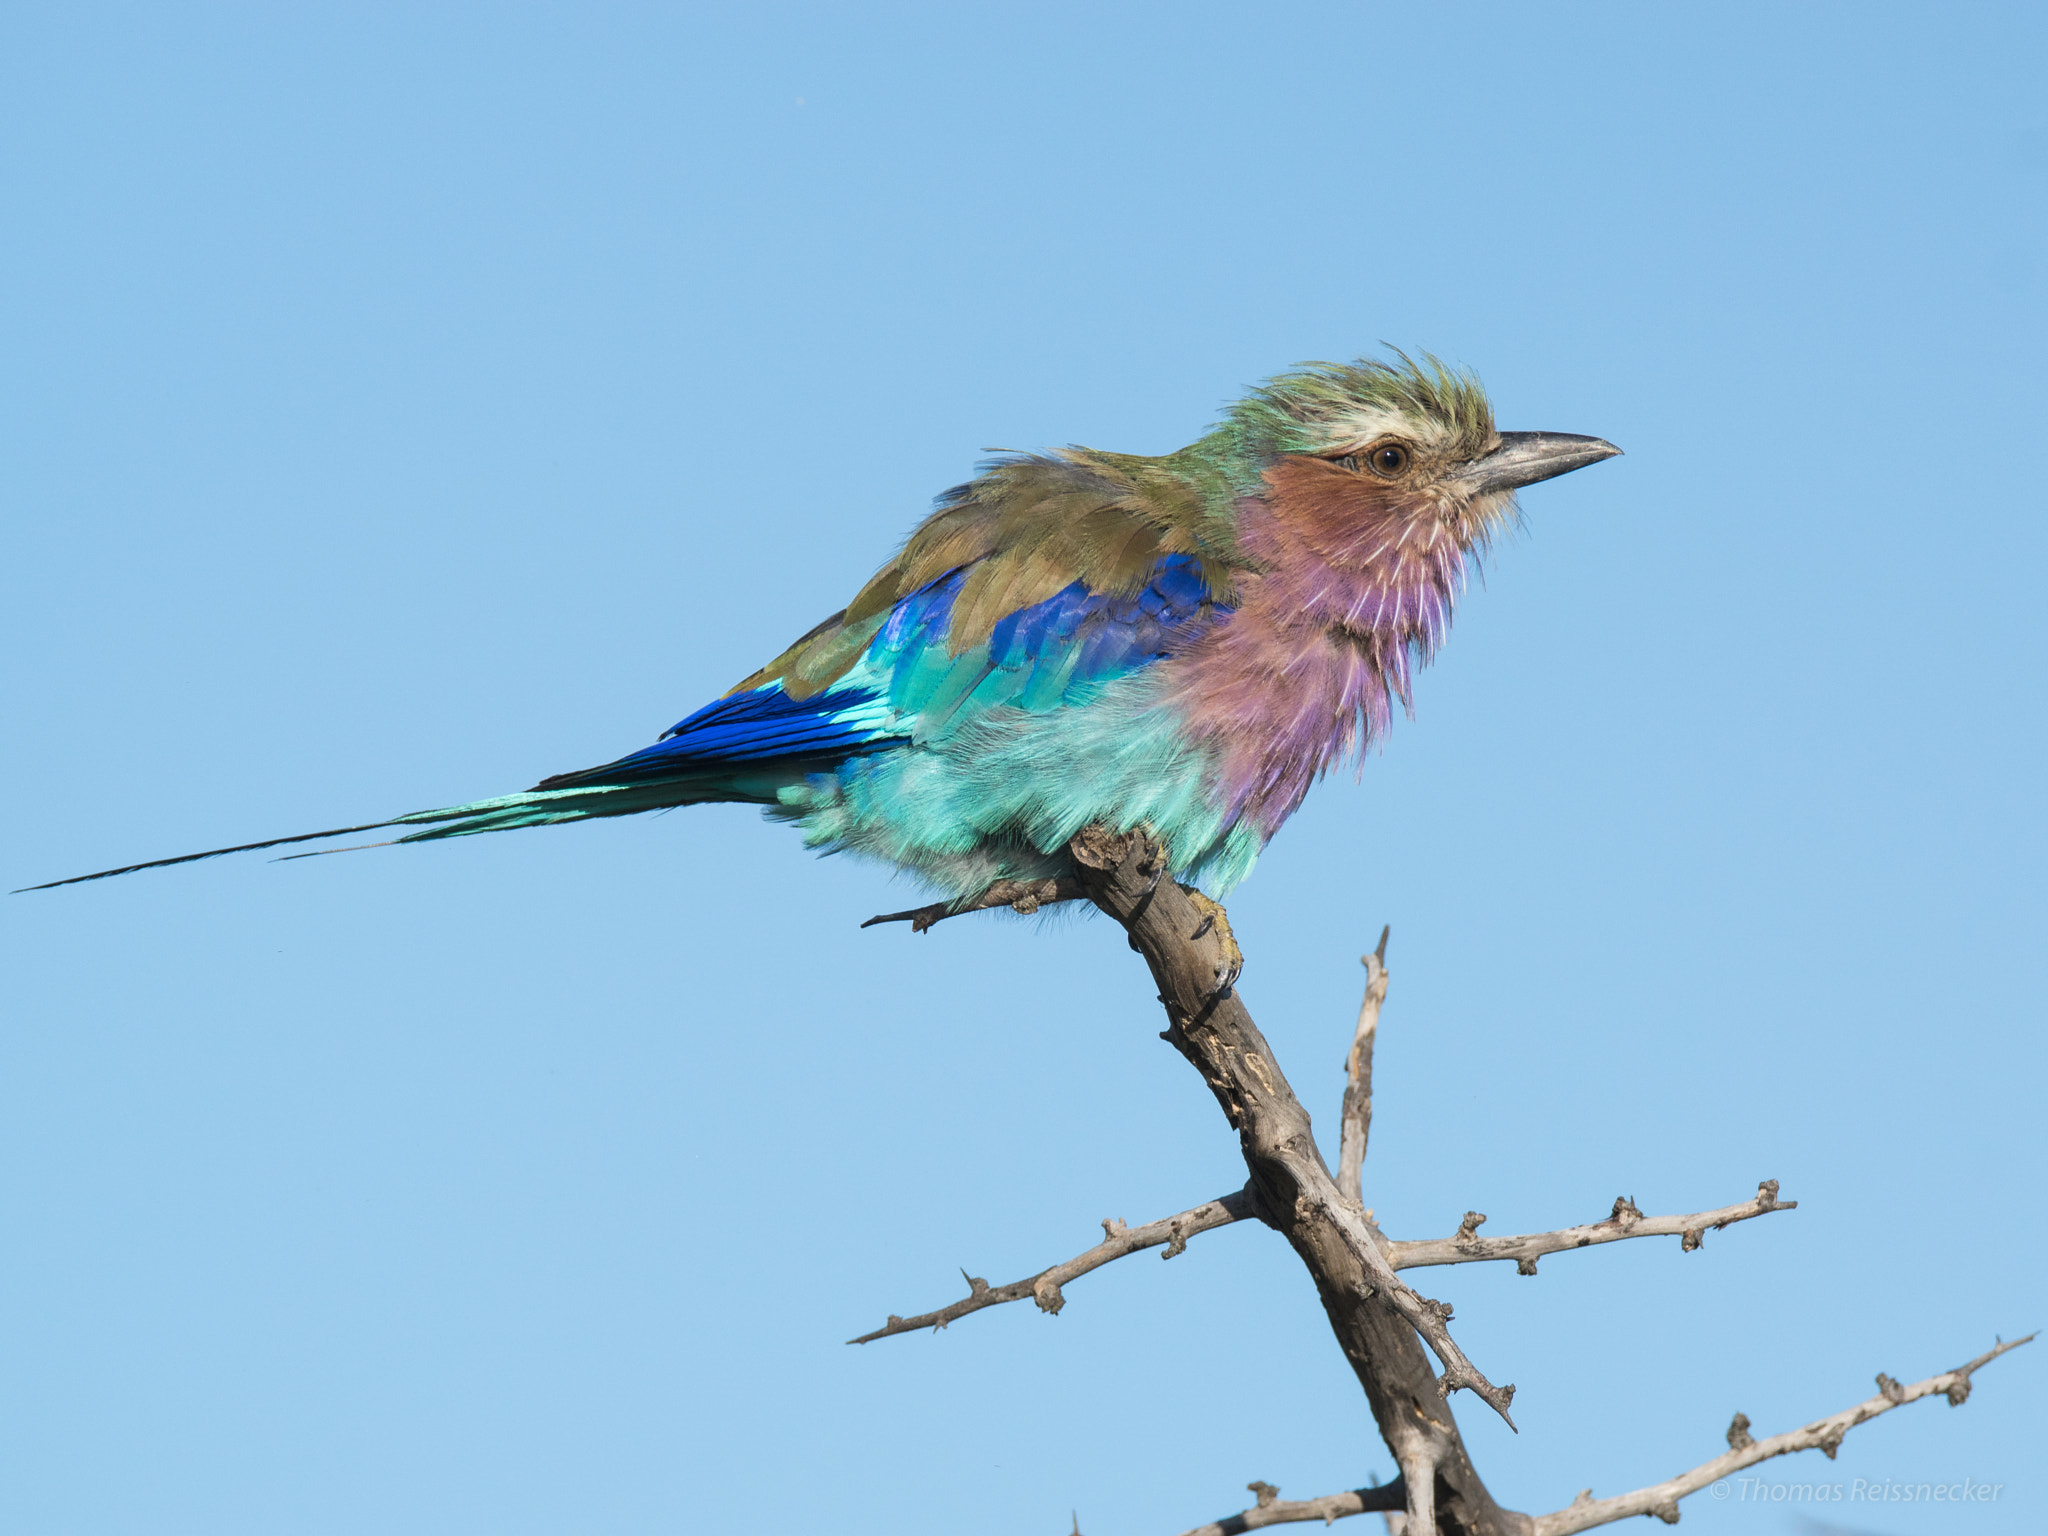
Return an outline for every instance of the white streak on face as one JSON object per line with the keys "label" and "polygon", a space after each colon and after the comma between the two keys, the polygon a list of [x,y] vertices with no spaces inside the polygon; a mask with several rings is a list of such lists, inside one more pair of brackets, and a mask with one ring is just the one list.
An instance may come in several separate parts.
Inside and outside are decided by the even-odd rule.
{"label": "white streak on face", "polygon": [[1426,454],[1437,455],[1448,453],[1456,447],[1456,434],[1432,417],[1406,413],[1396,409],[1362,404],[1335,412],[1320,424],[1327,437],[1327,444],[1321,451],[1333,455],[1358,451],[1385,437],[1397,437],[1416,446]]}

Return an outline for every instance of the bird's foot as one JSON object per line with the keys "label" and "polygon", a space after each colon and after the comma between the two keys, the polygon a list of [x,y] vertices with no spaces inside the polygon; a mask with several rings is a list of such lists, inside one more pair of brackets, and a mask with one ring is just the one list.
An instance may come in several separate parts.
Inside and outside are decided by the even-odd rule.
{"label": "bird's foot", "polygon": [[1244,956],[1234,936],[1224,906],[1192,886],[1183,888],[1191,903],[1202,916],[1200,924],[1189,937],[1196,940],[1214,931],[1223,950],[1223,961],[1217,968],[1214,995],[1220,998],[1230,993],[1243,968]]}
{"label": "bird's foot", "polygon": [[1077,882],[1069,876],[1031,881],[997,880],[976,896],[956,898],[898,912],[876,915],[860,925],[864,928],[895,921],[909,921],[914,933],[923,933],[938,922],[949,918],[995,907],[1006,907],[1019,914],[1032,915],[1048,904],[1082,899],[1085,894]]}

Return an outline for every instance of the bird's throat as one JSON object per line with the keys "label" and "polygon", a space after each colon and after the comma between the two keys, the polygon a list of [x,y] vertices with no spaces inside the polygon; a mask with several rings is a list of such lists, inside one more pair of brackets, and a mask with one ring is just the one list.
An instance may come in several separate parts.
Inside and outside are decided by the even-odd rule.
{"label": "bird's throat", "polygon": [[1449,628],[1454,598],[1464,576],[1464,552],[1430,506],[1383,495],[1336,467],[1297,459],[1268,472],[1266,494],[1239,503],[1241,547],[1257,568],[1239,580],[1240,602],[1227,623],[1170,665],[1168,701],[1184,712],[1188,731],[1210,747],[1218,764],[1216,790],[1236,817],[1250,818],[1270,834],[1298,805],[1315,778],[1344,756],[1382,737],[1397,703],[1409,705],[1412,671],[1430,656]]}

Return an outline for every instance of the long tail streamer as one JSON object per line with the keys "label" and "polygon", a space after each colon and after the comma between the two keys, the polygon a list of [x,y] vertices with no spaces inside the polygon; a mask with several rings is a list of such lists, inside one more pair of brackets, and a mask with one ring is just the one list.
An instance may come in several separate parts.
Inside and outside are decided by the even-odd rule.
{"label": "long tail streamer", "polygon": [[235,853],[254,851],[399,826],[426,827],[390,841],[400,843],[434,840],[463,835],[614,816],[731,797],[732,791],[694,777],[666,782],[529,791],[447,808],[411,813],[387,820],[252,842],[139,863],[21,888],[16,894],[99,880],[146,870],[173,866]]}

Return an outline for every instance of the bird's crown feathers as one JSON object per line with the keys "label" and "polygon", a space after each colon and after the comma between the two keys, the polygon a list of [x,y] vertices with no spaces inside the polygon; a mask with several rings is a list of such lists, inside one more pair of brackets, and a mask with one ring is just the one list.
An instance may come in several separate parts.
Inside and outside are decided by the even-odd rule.
{"label": "bird's crown feathers", "polygon": [[1285,454],[1334,455],[1357,449],[1390,434],[1406,438],[1430,453],[1447,458],[1471,458],[1488,451],[1498,441],[1490,402],[1476,377],[1425,352],[1419,361],[1391,347],[1396,362],[1365,358],[1348,363],[1312,362],[1265,381],[1228,411],[1224,430],[1239,439],[1240,445],[1261,459]]}

